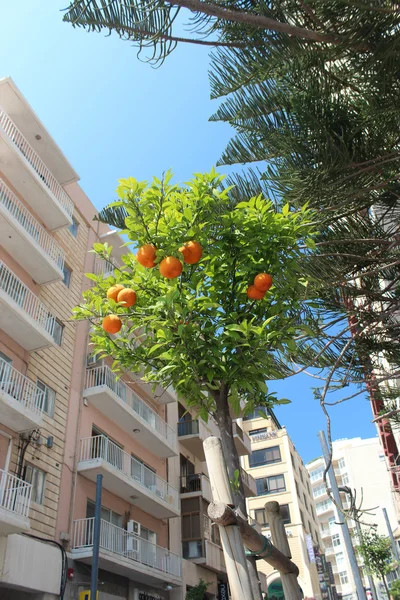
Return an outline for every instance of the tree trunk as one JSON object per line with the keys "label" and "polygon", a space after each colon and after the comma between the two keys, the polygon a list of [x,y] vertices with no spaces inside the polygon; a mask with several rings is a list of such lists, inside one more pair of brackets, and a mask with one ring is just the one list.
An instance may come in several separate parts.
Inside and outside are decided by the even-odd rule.
{"label": "tree trunk", "polygon": [[381,573],[382,580],[387,594],[388,600],[390,600],[390,592],[387,584],[386,577],[384,573]]}
{"label": "tree trunk", "polygon": [[[223,453],[227,467],[229,479],[235,481],[235,471],[240,471],[240,461],[234,441],[233,434],[232,418],[230,414],[228,400],[228,390],[223,383],[219,394],[215,394],[216,406],[215,416],[219,430],[221,439]],[[256,561],[254,557],[247,557],[248,568],[252,587],[254,600],[262,600],[261,587],[257,572]],[[243,484],[240,476],[239,479],[239,489],[233,488],[232,491],[236,508],[237,506],[246,518],[247,510]]]}

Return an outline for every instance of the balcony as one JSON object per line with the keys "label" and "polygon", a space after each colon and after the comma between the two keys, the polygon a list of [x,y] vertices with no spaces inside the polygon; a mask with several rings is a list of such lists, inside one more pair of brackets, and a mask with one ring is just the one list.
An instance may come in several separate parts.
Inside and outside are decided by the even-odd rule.
{"label": "balcony", "polygon": [[251,453],[251,442],[248,434],[243,431],[239,425],[235,422],[233,422],[233,428],[234,442],[239,456],[250,455]]}
{"label": "balcony", "polygon": [[39,223],[5,183],[0,178],[0,238],[5,249],[32,277],[38,284],[44,284],[63,278],[64,251]]}
{"label": "balcony", "polygon": [[203,446],[204,440],[212,435],[210,431],[202,420],[197,420],[179,421],[177,427],[179,441],[186,449],[197,457],[201,461],[205,461],[205,456]]}
{"label": "balcony", "polygon": [[[175,586],[181,585],[181,557],[164,548],[151,543],[124,530],[106,521],[101,520],[100,537],[99,568],[114,573],[121,575],[139,582],[165,589],[165,583]],[[74,521],[73,525],[72,546],[72,556],[74,559],[92,565],[94,518],[87,518]]]}
{"label": "balcony", "polygon": [[180,477],[180,487],[181,499],[194,497],[198,496],[202,496],[207,502],[212,502],[212,497],[211,486],[209,478],[202,473],[200,474],[193,474]]}
{"label": "balcony", "polygon": [[0,160],[2,164],[2,170],[5,176],[15,187],[20,194],[27,200],[34,211],[50,230],[56,229],[68,226],[72,223],[72,217],[74,205],[72,201],[36,152],[6,112],[0,108]]}
{"label": "balcony", "polygon": [[97,474],[103,474],[103,487],[128,502],[141,508],[146,512],[160,519],[176,517],[180,515],[178,491],[154,472],[107,438],[106,436],[100,435],[81,439],[80,458],[77,471],[91,481],[96,481]]}
{"label": "balcony", "polygon": [[113,262],[102,259],[98,256],[96,256],[94,265],[94,269],[93,271],[95,275],[102,275],[104,279],[111,276],[114,276],[115,268],[116,268]]}
{"label": "balcony", "polygon": [[322,529],[321,532],[321,537],[323,538],[327,538],[332,536],[332,532],[330,528],[326,528],[328,529]]}
{"label": "balcony", "polygon": [[221,547],[208,540],[195,540],[191,541],[187,541],[183,542],[183,558],[197,564],[204,566],[209,569],[218,573],[226,571],[225,561]]}
{"label": "balcony", "polygon": [[240,468],[240,474],[244,488],[245,496],[247,498],[257,496],[257,492],[256,483],[255,479],[246,471],[242,468]]}
{"label": "balcony", "polygon": [[15,432],[19,433],[37,428],[42,425],[42,408],[44,401],[44,392],[37,387],[35,383],[11,366],[11,364],[0,358],[0,422],[7,427]]}
{"label": "balcony", "polygon": [[86,374],[84,395],[91,404],[141,444],[150,449],[152,453],[162,458],[177,456],[177,436],[171,427],[132,390],[120,379],[118,379],[108,366],[87,369]]}
{"label": "balcony", "polygon": [[56,319],[39,299],[4,263],[0,260],[0,328],[26,350],[31,351],[55,345],[55,341],[53,337]]}
{"label": "balcony", "polygon": [[30,504],[32,485],[17,477],[0,469],[0,536],[4,536],[15,533],[21,532],[29,529],[30,525],[28,516]]}
{"label": "balcony", "polygon": [[325,548],[325,555],[327,556],[331,556],[335,554],[335,551],[333,547],[332,546]]}

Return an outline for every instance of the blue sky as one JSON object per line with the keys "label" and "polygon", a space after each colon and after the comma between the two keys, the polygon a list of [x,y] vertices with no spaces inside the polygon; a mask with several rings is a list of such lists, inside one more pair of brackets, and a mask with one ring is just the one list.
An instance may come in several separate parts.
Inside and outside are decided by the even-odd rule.
{"label": "blue sky", "polygon": [[[118,178],[133,176],[139,179],[148,179],[172,167],[177,180],[187,180],[193,173],[209,170],[216,162],[233,132],[228,125],[208,122],[209,117],[216,109],[217,103],[209,99],[207,49],[185,45],[176,49],[160,69],[155,69],[137,59],[135,48],[117,38],[77,30],[62,22],[62,14],[59,10],[68,4],[68,0],[17,1],[2,3],[2,34],[0,38],[1,77],[8,75],[12,77],[81,177],[80,184],[98,209],[114,199],[114,191]],[[283,382],[271,382],[269,388],[292,400],[292,404],[276,408],[276,415],[286,427],[305,463],[320,454],[317,432],[324,424],[324,418],[312,393],[316,381],[305,375],[300,375]],[[375,429],[371,422],[371,410],[367,400],[361,396],[332,409],[333,438],[375,436]]]}

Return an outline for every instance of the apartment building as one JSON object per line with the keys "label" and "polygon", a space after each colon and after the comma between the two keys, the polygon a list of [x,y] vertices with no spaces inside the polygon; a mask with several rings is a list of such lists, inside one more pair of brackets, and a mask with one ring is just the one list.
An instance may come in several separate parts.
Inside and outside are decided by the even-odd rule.
{"label": "apartment building", "polygon": [[[249,514],[261,527],[264,535],[270,536],[265,509],[266,502],[274,500],[280,503],[293,560],[299,567],[299,584],[305,597],[319,599],[323,597],[320,586],[316,563],[316,558],[321,542],[308,473],[285,428],[281,426],[273,411],[260,407],[243,421],[243,430],[249,435],[251,443],[251,454],[242,458],[244,468],[256,482],[256,494],[247,500]],[[282,584],[278,573],[264,561],[259,560],[258,569],[266,575],[268,591],[268,595],[283,598]]]}
{"label": "apartment building", "polygon": [[[391,479],[386,466],[385,455],[378,438],[361,439],[361,438],[333,441],[333,466],[339,488],[348,486],[355,495],[357,507],[362,502],[362,509],[371,510],[371,514],[365,513],[362,519],[364,523],[376,524],[378,533],[388,536],[387,528],[381,508],[386,508],[393,531],[397,528],[396,512],[391,489]],[[331,564],[337,592],[346,600],[350,600],[357,597],[354,579],[347,551],[344,542],[341,523],[343,519],[329,497],[323,479],[325,464],[323,457],[319,457],[306,465],[310,478],[322,540],[324,545],[326,558]],[[359,557],[359,563],[364,585],[368,589],[369,583]],[[348,524],[353,540],[357,541],[354,521],[350,520]],[[343,492],[341,496],[344,509],[349,507],[348,498]]]}
{"label": "apartment building", "polygon": [[166,422],[167,403],[176,404],[176,398],[163,390],[153,394],[149,387],[129,373],[117,380],[106,362],[92,361],[88,344],[88,324],[70,322],[72,308],[79,303],[83,289],[91,284],[83,273],[94,272],[109,276],[114,265],[96,259],[89,251],[95,241],[107,241],[114,247],[113,260],[118,263],[121,252],[119,235],[94,220],[95,209],[78,184],[78,176],[11,79],[0,80],[0,522],[0,596],[12,600],[49,600],[57,598],[68,580],[64,597],[75,600],[89,585],[92,558],[95,481],[97,474],[103,474],[99,600],[149,598],[168,599],[170,590],[182,587],[180,541],[176,542],[177,553],[171,551],[170,521],[179,521],[180,507],[179,490],[169,483],[168,458],[178,456],[177,433]]}

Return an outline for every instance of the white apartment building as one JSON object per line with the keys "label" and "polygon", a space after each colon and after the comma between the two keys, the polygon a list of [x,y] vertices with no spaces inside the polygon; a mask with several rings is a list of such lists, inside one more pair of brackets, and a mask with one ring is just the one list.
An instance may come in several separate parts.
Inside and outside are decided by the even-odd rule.
{"label": "white apartment building", "polygon": [[[346,486],[350,488],[355,495],[357,507],[362,500],[362,508],[374,514],[364,514],[363,521],[367,523],[376,524],[378,533],[382,535],[389,535],[381,508],[386,508],[393,532],[397,526],[397,521],[391,486],[384,453],[380,445],[378,437],[366,439],[356,438],[333,441],[333,466],[339,488]],[[343,519],[329,497],[323,479],[325,464],[323,457],[319,457],[306,465],[310,475],[313,496],[322,539],[325,550],[326,559],[331,563],[337,591],[346,600],[356,599],[355,583],[348,556],[344,543],[341,523]],[[368,581],[365,570],[361,564],[361,573],[365,587],[369,587]],[[355,535],[355,523],[351,520],[348,524],[352,535]],[[343,507],[348,508],[345,494],[341,494]]]}

